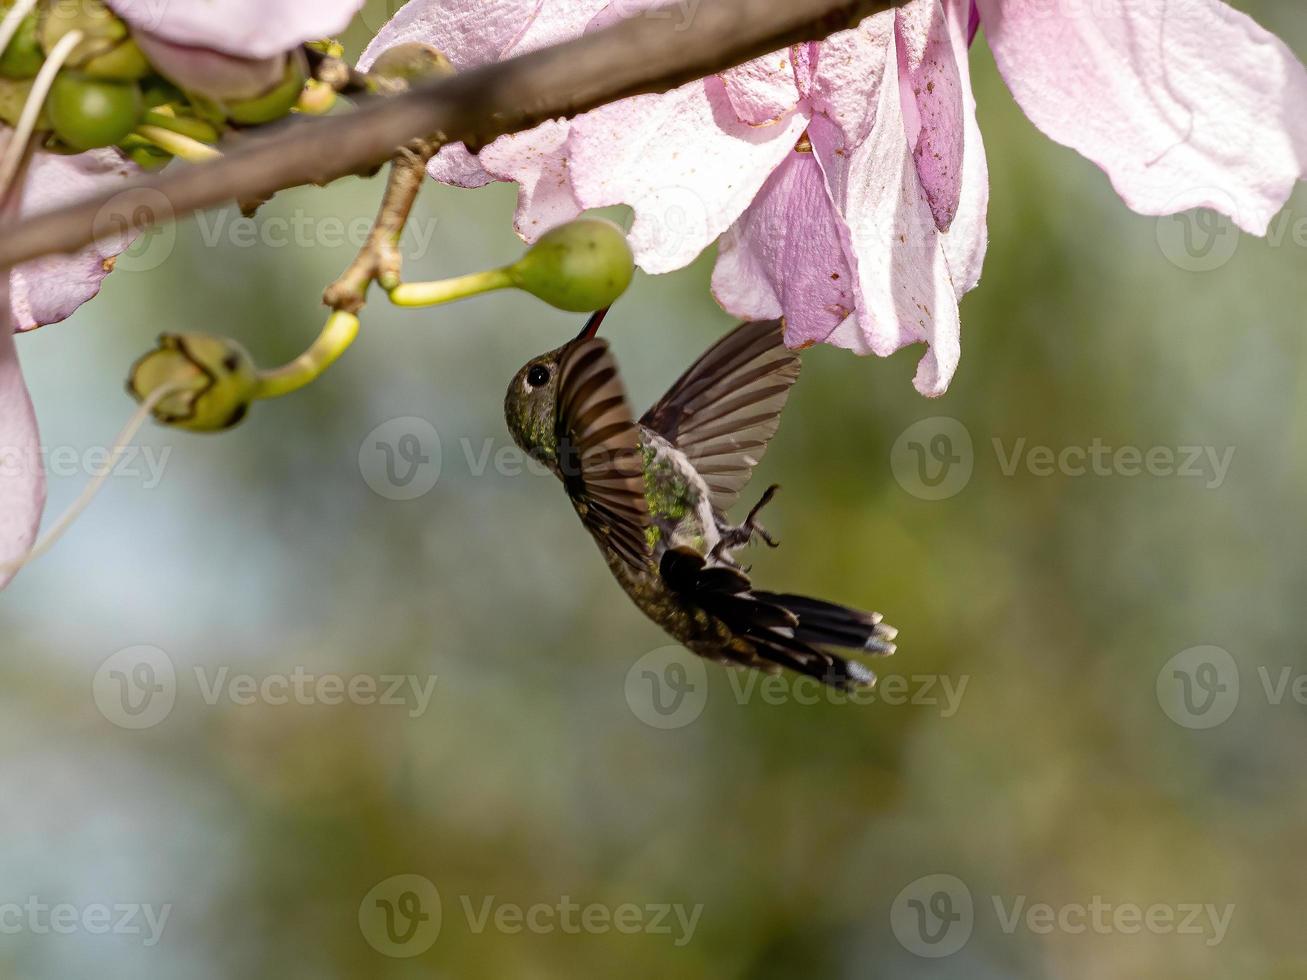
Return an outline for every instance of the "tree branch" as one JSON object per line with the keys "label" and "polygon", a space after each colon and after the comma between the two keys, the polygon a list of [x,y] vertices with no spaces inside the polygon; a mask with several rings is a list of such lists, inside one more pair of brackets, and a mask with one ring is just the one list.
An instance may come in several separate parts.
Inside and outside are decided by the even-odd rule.
{"label": "tree branch", "polygon": [[563,44],[417,86],[403,95],[365,100],[352,113],[324,118],[298,117],[268,133],[251,137],[217,162],[171,168],[162,174],[134,179],[118,190],[17,223],[0,233],[0,270],[51,253],[70,252],[131,227],[139,229],[232,200],[259,198],[290,187],[326,182],[382,164],[412,139],[428,137],[477,148],[504,134],[526,130],[547,119],[571,116],[632,95],[667,91],[796,43],[823,38],[895,5],[898,0],[710,0],[698,6],[688,30],[680,7],[644,12],[607,29]]}

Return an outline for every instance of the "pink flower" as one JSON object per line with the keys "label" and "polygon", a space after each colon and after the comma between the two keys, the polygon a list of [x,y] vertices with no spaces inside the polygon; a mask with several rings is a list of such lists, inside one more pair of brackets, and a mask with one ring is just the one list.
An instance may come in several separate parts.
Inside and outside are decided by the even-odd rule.
{"label": "pink flower", "polygon": [[[220,51],[226,61],[252,65],[345,26],[364,0],[318,0],[314,3],[278,0],[108,0],[111,7],[139,33],[150,32],[156,47],[185,45],[193,58],[205,59],[207,51]],[[0,589],[12,578],[2,567],[31,548],[40,520],[46,490],[36,422],[19,366],[12,332],[0,330],[0,501]],[[24,264],[0,281],[0,314],[19,332],[63,320],[97,294],[117,255],[131,242],[131,235],[124,234],[71,256],[52,256]],[[103,190],[136,173],[134,166],[115,150],[103,149],[66,157],[38,151],[27,170],[18,207],[21,215],[43,212]],[[9,130],[0,127],[0,153],[9,139]]]}
{"label": "pink flower", "polygon": [[[14,335],[8,331],[0,331],[0,589],[9,583],[14,574],[5,567],[28,552],[35,539],[45,501],[45,475],[42,467],[36,421],[18,362]],[[9,289],[6,281],[0,277],[0,315],[9,316]]]}
{"label": "pink flower", "polygon": [[[987,164],[974,110],[966,53],[978,26],[983,26],[1003,76],[1034,124],[1103,167],[1126,204],[1141,213],[1160,216],[1202,205],[1224,211],[1249,232],[1262,234],[1307,168],[1307,71],[1280,41],[1218,0],[1099,0],[912,0],[821,43],[796,47],[660,96],[642,96],[492,143],[476,159],[460,147],[448,148],[432,163],[431,174],[441,181],[474,188],[494,180],[516,180],[521,188],[517,230],[528,241],[583,209],[625,203],[636,210],[632,237],[641,266],[653,274],[681,268],[720,237],[714,294],[730,313],[749,318],[785,317],[791,346],[824,342],[883,357],[918,341],[929,344],[914,383],[927,396],[945,392],[961,353],[958,299],[979,282],[986,244]],[[593,30],[660,4],[649,0],[411,0],[369,46],[362,67],[391,45],[416,39],[437,46],[461,68],[494,61]]]}

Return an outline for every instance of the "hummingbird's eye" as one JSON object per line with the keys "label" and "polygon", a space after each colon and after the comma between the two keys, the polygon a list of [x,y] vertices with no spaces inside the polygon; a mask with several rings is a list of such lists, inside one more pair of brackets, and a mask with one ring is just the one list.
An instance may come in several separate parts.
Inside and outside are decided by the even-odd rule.
{"label": "hummingbird's eye", "polygon": [[548,368],[542,365],[536,365],[529,370],[527,378],[528,385],[533,388],[538,388],[547,384],[550,379],[550,372]]}

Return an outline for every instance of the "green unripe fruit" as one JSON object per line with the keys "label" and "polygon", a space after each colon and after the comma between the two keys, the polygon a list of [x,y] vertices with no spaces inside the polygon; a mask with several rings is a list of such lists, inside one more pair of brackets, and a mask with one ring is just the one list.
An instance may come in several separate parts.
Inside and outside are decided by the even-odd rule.
{"label": "green unripe fruit", "polygon": [[152,414],[162,424],[200,432],[217,432],[232,428],[244,419],[259,390],[260,377],[253,360],[241,345],[230,339],[202,334],[162,334],[158,349],[147,354],[134,365],[127,385],[129,393],[140,402],[164,387],[176,388],[175,392],[164,397],[154,408]]}
{"label": "green unripe fruit", "polygon": [[515,285],[562,310],[579,313],[596,311],[611,306],[629,287],[634,275],[634,257],[624,231],[608,220],[590,218],[571,222],[549,232],[517,263],[507,270]]}
{"label": "green unripe fruit", "polygon": [[227,115],[232,121],[242,125],[260,125],[275,121],[288,115],[298,102],[307,80],[307,72],[302,55],[297,52],[288,59],[285,74],[282,81],[271,90],[256,98],[240,102],[227,103]]}
{"label": "green unripe fruit", "polygon": [[[37,37],[38,23],[34,12],[23,19],[9,45],[0,57],[0,75],[13,79],[27,79],[35,77],[44,61],[44,53]],[[11,4],[5,4],[0,10],[0,15],[6,12]]]}
{"label": "green unripe fruit", "polygon": [[72,73],[62,73],[56,77],[47,102],[47,107],[51,128],[64,143],[77,150],[87,150],[114,145],[131,133],[141,119],[143,104],[141,93],[135,84],[91,79]]}

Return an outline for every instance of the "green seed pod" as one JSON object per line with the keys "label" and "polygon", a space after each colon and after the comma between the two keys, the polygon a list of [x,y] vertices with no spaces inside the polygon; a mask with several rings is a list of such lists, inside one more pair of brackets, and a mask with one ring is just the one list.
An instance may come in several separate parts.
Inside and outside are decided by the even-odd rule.
{"label": "green seed pod", "polygon": [[217,432],[232,428],[244,419],[260,387],[259,373],[250,355],[234,340],[205,334],[163,334],[159,339],[159,347],[136,362],[129,377],[127,390],[140,403],[165,386],[177,388],[176,392],[165,397],[154,407],[152,414],[162,424],[199,432]]}
{"label": "green seed pod", "polygon": [[73,149],[86,150],[114,145],[131,133],[141,118],[143,107],[141,93],[135,84],[92,79],[70,72],[63,72],[56,77],[47,102],[47,109],[51,127],[59,138]]}
{"label": "green seed pod", "polygon": [[[35,77],[44,61],[44,54],[37,36],[38,22],[36,14],[32,12],[21,21],[16,33],[8,46],[0,57],[0,76],[13,79],[27,79]],[[0,6],[0,16],[6,13],[12,5],[7,3]]]}
{"label": "green seed pod", "polygon": [[379,56],[368,71],[369,87],[375,91],[385,93],[406,90],[413,82],[425,79],[451,76],[457,72],[446,56],[434,47],[418,42],[407,42],[387,49]]}
{"label": "green seed pod", "polygon": [[607,220],[590,218],[573,221],[549,232],[517,263],[507,270],[515,285],[560,309],[571,312],[591,312],[609,307],[627,290],[634,276],[634,257],[625,234],[618,226]]}
{"label": "green seed pod", "polygon": [[283,80],[269,91],[253,99],[227,103],[227,115],[233,122],[243,125],[259,125],[269,123],[287,116],[296,105],[303,91],[308,77],[307,68],[302,53],[297,51],[288,60]]}

